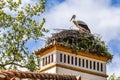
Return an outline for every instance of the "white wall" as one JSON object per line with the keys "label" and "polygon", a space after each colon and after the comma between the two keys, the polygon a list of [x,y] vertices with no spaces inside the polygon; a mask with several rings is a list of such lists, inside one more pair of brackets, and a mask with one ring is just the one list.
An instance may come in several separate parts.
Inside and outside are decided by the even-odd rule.
{"label": "white wall", "polygon": [[84,78],[88,80],[108,80],[106,78],[99,76],[85,73],[75,71],[71,70],[58,67],[57,68],[57,73],[64,74],[62,73],[67,74],[78,76],[81,76],[81,78]]}
{"label": "white wall", "polygon": [[[101,73],[106,74],[106,62],[94,59],[86,57],[81,56],[74,54],[69,54],[65,52],[59,51],[58,50],[56,56],[57,54],[57,63],[64,65],[65,65],[69,66],[67,65],[74,67],[82,69],[91,71]],[[66,63],[62,62],[60,62],[60,56],[59,58],[60,54],[60,53],[65,54],[66,54],[66,56],[70,55],[68,56],[73,56],[75,59],[75,57],[80,58],[82,59],[80,60],[84,59],[85,61],[84,65],[85,63],[86,65],[86,60],[88,60],[88,67],[87,69],[85,64],[85,67],[82,67],[82,60],[81,62],[81,66],[77,65],[79,64],[75,65],[75,62],[76,61],[72,61],[74,62],[72,65],[71,62],[71,57],[70,60],[70,64],[67,63],[67,59],[66,58]],[[94,71],[93,67],[93,63],[92,65],[92,69],[90,69],[90,61],[93,61],[91,62],[95,61],[96,63],[96,69]],[[102,62],[103,66],[103,71],[101,71],[99,70],[98,72],[97,67],[97,62],[101,63],[99,64],[99,69],[101,69],[101,67],[100,65]],[[64,58],[63,57],[63,59],[64,59]],[[77,61],[78,63],[78,60]]]}
{"label": "white wall", "polygon": [[[41,57],[41,65],[42,65],[42,58],[46,58],[47,57],[53,54],[53,62],[46,65],[40,67],[42,68],[41,69],[51,65],[52,64],[56,63],[59,64],[73,67],[78,68],[85,70],[86,70],[99,73],[106,74],[106,62],[94,59],[86,57],[80,56],[73,54],[68,54],[68,53],[56,50],[52,52],[43,56],[44,57]],[[95,70],[94,71],[93,66],[91,70],[89,64],[91,63],[88,63],[88,68],[85,67],[87,66],[84,67],[76,65],[75,66],[75,62],[74,64],[68,64],[67,61],[67,56],[66,59],[66,63],[62,62],[60,62],[60,53],[65,54],[66,54],[66,56],[70,55],[71,56],[79,58],[86,60],[89,60],[101,63],[103,63],[103,71],[102,72],[100,71]],[[104,77],[99,76],[91,74],[80,72],[76,71],[63,68],[59,67],[53,67],[43,72],[50,73],[59,73],[66,74],[70,74],[74,75],[79,76],[81,75],[82,78],[86,78],[88,80],[106,80],[106,78]],[[48,58],[47,61],[49,60]],[[71,59],[70,62],[71,63]]]}
{"label": "white wall", "polygon": [[[49,65],[49,64],[53,63],[57,63],[57,59],[56,61],[57,57],[56,59],[56,53],[58,52],[54,51],[41,57],[40,64],[40,68],[44,68],[44,67]],[[46,56],[47,58],[47,63],[49,60],[48,58],[50,55],[50,59],[52,57],[51,56],[53,53],[53,62],[51,62],[51,59],[50,60],[50,63],[43,66],[42,63],[43,65],[43,57],[45,62],[46,62]]]}
{"label": "white wall", "polygon": [[57,70],[56,67],[53,67],[45,71],[42,72],[49,73],[57,73],[56,70]]}

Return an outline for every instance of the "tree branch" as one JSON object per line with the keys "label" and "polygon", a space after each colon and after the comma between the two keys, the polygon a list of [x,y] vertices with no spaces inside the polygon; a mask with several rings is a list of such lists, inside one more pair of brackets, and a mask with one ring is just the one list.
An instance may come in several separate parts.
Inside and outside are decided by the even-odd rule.
{"label": "tree branch", "polygon": [[25,67],[27,66],[16,63],[13,61],[8,63],[2,64],[0,64],[0,66],[4,68],[5,69],[6,69],[5,66],[10,65],[15,65],[21,67]]}

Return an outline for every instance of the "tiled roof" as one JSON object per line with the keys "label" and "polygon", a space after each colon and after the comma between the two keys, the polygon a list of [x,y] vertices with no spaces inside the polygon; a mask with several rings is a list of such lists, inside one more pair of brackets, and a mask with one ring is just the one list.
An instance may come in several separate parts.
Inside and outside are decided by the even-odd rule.
{"label": "tiled roof", "polygon": [[29,78],[31,80],[31,79],[34,80],[77,80],[76,76],[63,74],[55,74],[47,73],[33,72],[27,72],[19,71],[11,70],[7,70],[5,71],[0,71],[0,80],[19,80]]}

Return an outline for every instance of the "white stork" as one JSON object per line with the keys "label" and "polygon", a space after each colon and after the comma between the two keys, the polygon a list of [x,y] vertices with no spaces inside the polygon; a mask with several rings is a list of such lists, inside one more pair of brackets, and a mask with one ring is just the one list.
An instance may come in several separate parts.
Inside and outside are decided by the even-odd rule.
{"label": "white stork", "polygon": [[73,15],[71,19],[69,20],[74,22],[73,23],[76,25],[77,28],[78,26],[79,30],[83,30],[83,31],[91,33],[91,32],[86,23],[80,20],[76,21],[75,22],[76,15]]}

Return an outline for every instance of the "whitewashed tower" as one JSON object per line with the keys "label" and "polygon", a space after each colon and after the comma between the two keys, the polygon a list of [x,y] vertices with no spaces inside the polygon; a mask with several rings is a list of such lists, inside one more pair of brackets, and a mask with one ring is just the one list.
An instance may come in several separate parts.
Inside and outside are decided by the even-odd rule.
{"label": "whitewashed tower", "polygon": [[[49,38],[46,44],[48,45],[37,51],[36,52],[37,55],[41,57],[40,65],[41,67],[40,72],[50,73],[67,74],[79,76],[81,76],[81,79],[84,80],[105,80],[107,79],[106,68],[106,63],[112,59],[112,55],[108,52],[106,47],[104,43],[104,42],[97,38],[92,34],[83,30],[63,30],[61,31],[53,34],[52,37]],[[78,21],[73,21],[74,23],[78,23],[80,22]],[[79,24],[77,25],[81,26]]]}

